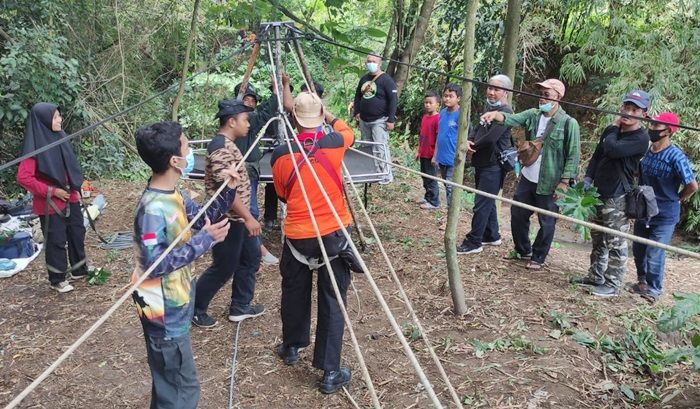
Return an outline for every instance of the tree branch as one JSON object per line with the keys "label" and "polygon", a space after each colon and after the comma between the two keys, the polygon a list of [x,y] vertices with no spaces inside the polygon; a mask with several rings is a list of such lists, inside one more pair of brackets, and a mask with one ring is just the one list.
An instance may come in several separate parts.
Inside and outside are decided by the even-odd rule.
{"label": "tree branch", "polygon": [[12,36],[11,38],[0,26],[0,37],[4,38],[7,42],[13,42]]}
{"label": "tree branch", "polygon": [[302,25],[321,37],[325,39],[330,41],[334,41],[334,39],[328,36],[313,26],[309,24],[295,15],[288,9],[280,4],[277,0],[271,0],[271,4],[280,11],[286,16],[291,19],[295,22]]}

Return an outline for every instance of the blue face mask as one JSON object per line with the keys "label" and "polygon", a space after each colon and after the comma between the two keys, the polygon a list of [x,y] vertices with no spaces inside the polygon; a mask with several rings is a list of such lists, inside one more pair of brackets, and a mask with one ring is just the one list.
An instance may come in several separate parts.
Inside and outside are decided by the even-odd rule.
{"label": "blue face mask", "polygon": [[186,177],[191,173],[194,168],[195,162],[194,154],[192,149],[190,149],[188,154],[185,158],[177,156],[179,157],[177,158],[185,159],[187,163],[187,165],[183,168],[178,168],[181,172],[181,177],[185,178]]}
{"label": "blue face mask", "polygon": [[539,110],[543,113],[547,113],[551,111],[553,109],[554,105],[551,101],[545,104],[540,104],[539,106]]}
{"label": "blue face mask", "polygon": [[367,64],[366,62],[366,67],[369,73],[372,74],[376,73],[379,69],[379,67],[377,63],[369,62]]}
{"label": "blue face mask", "polygon": [[490,108],[495,108],[499,107],[503,105],[503,103],[501,100],[497,100],[497,101],[493,103],[486,99],[486,105]]}

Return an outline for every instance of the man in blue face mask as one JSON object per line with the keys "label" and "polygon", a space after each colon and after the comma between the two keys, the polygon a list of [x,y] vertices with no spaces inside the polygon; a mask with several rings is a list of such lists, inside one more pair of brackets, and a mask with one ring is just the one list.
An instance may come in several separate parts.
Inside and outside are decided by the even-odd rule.
{"label": "man in blue face mask", "polygon": [[[518,157],[522,167],[521,174],[513,199],[542,209],[558,212],[555,194],[556,187],[565,189],[569,186],[569,181],[575,179],[580,158],[580,134],[578,122],[567,114],[559,105],[559,100],[565,95],[565,85],[557,79],[548,79],[537,84],[540,92],[539,107],[514,114],[497,111],[490,111],[482,115],[481,122],[487,124],[495,121],[508,126],[525,128],[526,140],[520,143]],[[529,260],[527,269],[541,269],[553,241],[556,219],[538,214],[540,229],[533,244],[529,237],[530,218],[533,212],[516,206],[511,206],[511,226],[515,249],[512,254],[514,258]]]}
{"label": "man in blue face mask", "polygon": [[[365,65],[368,72],[360,80],[356,89],[354,101],[352,107],[352,115],[359,121],[362,140],[377,142],[373,147],[375,157],[390,159],[389,146],[389,131],[393,130],[395,121],[398,102],[398,97],[396,85],[392,78],[381,70],[382,60],[378,53],[372,53],[367,56]],[[391,168],[383,163],[377,163],[377,172],[384,175],[382,184],[390,183],[393,179]]]}

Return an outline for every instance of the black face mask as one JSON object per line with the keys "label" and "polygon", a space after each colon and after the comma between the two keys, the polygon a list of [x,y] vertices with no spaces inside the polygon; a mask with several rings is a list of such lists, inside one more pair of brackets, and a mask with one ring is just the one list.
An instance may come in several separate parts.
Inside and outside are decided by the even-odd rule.
{"label": "black face mask", "polygon": [[661,133],[665,131],[666,130],[648,130],[648,134],[651,141],[652,142],[656,142],[662,139]]}

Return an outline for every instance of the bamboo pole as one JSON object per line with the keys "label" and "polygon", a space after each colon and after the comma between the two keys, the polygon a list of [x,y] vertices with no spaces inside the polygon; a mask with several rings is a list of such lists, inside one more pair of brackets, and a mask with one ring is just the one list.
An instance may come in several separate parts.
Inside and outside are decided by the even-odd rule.
{"label": "bamboo pole", "polygon": [[184,93],[185,80],[187,75],[191,49],[196,35],[198,10],[200,4],[200,0],[195,0],[193,13],[192,14],[191,25],[187,43],[180,82],[177,94],[172,107],[172,120],[177,122],[178,116],[178,110],[180,102]]}
{"label": "bamboo pole", "polygon": [[[460,315],[465,314],[467,309],[456,250],[456,233],[461,203],[461,189],[455,188],[452,193],[448,211],[447,223],[444,238],[449,284],[453,301],[455,314]],[[454,165],[454,173],[453,180],[461,184],[464,176],[465,161],[468,147],[468,135],[472,88],[472,82],[464,81],[462,85],[463,95],[461,102],[457,148]],[[478,0],[470,0],[467,9],[465,20],[464,61],[464,78],[473,78],[474,64],[476,13],[478,6]]]}

